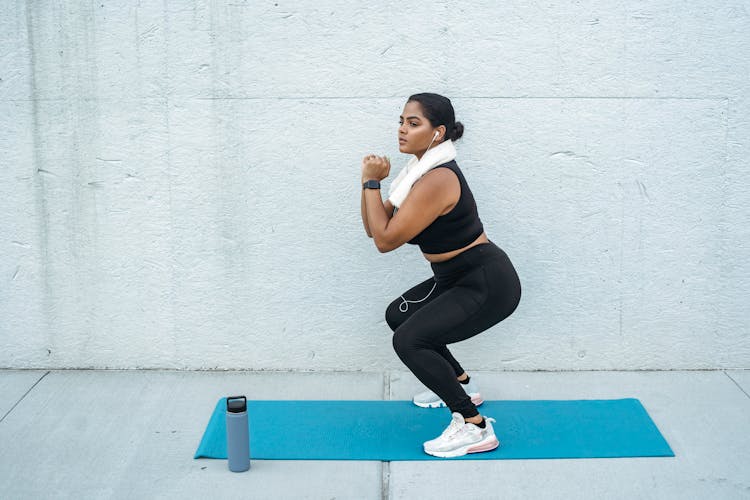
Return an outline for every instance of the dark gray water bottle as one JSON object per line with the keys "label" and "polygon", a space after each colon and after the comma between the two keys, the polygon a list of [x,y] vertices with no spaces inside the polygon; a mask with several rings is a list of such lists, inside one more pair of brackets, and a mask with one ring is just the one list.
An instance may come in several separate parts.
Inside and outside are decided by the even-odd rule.
{"label": "dark gray water bottle", "polygon": [[247,409],[247,404],[245,396],[233,396],[227,398],[226,425],[227,447],[228,466],[230,471],[235,472],[242,472],[246,471],[250,468],[249,451],[249,433]]}

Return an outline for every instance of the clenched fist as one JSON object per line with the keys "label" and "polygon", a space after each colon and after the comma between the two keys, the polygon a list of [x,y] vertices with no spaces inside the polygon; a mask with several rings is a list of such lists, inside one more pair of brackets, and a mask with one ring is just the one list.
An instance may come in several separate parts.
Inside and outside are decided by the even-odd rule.
{"label": "clenched fist", "polygon": [[362,178],[363,182],[367,180],[374,179],[380,181],[388,177],[390,170],[390,160],[385,156],[381,157],[374,155],[368,155],[363,158],[362,165]]}

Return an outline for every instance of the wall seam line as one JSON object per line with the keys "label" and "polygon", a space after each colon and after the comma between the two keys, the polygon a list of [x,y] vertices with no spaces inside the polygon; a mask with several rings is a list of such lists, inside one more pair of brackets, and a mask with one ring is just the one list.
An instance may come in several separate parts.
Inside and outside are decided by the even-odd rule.
{"label": "wall seam line", "polygon": [[20,398],[0,419],[1,424],[5,419],[25,398],[50,372],[51,371],[46,371]]}
{"label": "wall seam line", "polygon": [[723,372],[742,392],[749,400],[750,398],[750,393],[749,395],[742,386],[733,378],[731,376],[727,371],[723,371]]}

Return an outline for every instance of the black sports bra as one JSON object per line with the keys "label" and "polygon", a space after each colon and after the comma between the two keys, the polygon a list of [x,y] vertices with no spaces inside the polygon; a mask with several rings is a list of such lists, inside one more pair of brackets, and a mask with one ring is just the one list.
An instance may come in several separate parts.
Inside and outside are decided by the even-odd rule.
{"label": "black sports bra", "polygon": [[484,231],[473,195],[457,163],[454,160],[433,168],[448,168],[454,172],[458,178],[461,192],[459,200],[449,213],[440,216],[408,243],[418,245],[423,253],[434,254],[443,253],[463,248],[477,239]]}

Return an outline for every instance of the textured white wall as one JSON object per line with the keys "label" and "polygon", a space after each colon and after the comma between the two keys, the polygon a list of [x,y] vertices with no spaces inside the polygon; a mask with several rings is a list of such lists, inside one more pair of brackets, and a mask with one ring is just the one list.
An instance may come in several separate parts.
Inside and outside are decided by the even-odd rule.
{"label": "textured white wall", "polygon": [[743,0],[524,3],[431,1],[413,9],[400,2],[309,1],[159,2],[0,2],[0,368],[119,367],[382,370],[399,366],[382,313],[389,301],[431,273],[415,246],[380,255],[360,227],[360,157],[371,152],[390,155],[399,168],[408,159],[397,151],[396,126],[407,95],[424,90],[449,95],[466,130],[457,157],[474,191],[488,235],[512,257],[523,282],[523,301],[513,317],[453,350],[469,369],[605,369],[750,368],[747,304],[750,294],[748,172],[750,153],[750,14]]}

